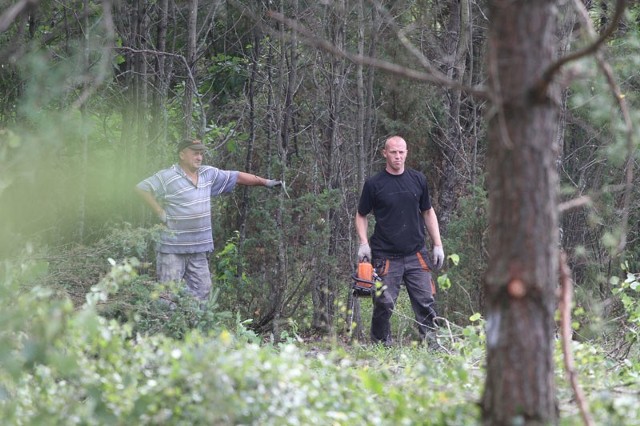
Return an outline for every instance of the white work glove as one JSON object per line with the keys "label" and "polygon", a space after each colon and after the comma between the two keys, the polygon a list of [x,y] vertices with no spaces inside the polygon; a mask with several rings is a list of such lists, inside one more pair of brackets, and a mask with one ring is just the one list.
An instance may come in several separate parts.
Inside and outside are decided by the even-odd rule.
{"label": "white work glove", "polygon": [[434,246],[433,249],[433,264],[434,268],[436,271],[442,268],[442,267],[444,263],[444,254],[443,247],[441,246]]}
{"label": "white work glove", "polygon": [[278,180],[276,180],[268,179],[265,184],[266,187],[269,188],[273,188],[277,186],[282,186],[282,182]]}
{"label": "white work glove", "polygon": [[166,211],[162,210],[158,213],[158,217],[159,219],[162,223],[166,223],[167,221]]}
{"label": "white work glove", "polygon": [[363,261],[365,257],[366,257],[368,261],[371,261],[371,249],[368,243],[363,243],[365,244],[360,244],[358,251],[358,259],[361,263]]}

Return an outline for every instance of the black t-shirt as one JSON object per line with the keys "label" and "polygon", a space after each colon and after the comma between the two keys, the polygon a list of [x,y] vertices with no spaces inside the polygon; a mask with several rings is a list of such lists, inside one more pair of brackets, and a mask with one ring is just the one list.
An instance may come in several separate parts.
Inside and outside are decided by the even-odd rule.
{"label": "black t-shirt", "polygon": [[365,182],[360,198],[358,208],[358,213],[364,216],[373,211],[376,220],[374,232],[370,239],[370,245],[375,257],[404,256],[414,254],[425,246],[426,229],[422,212],[429,210],[431,206],[426,177],[421,173],[415,170],[406,168],[402,175],[393,175],[384,170],[373,176]]}

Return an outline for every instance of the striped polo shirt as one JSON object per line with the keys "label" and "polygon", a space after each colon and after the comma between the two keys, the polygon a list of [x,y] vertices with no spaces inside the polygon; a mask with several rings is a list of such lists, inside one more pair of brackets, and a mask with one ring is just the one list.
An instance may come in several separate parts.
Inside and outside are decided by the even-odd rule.
{"label": "striped polo shirt", "polygon": [[225,171],[209,166],[201,166],[198,170],[198,183],[196,187],[177,163],[169,168],[160,171],[139,183],[136,187],[153,194],[165,211],[167,217],[166,228],[157,242],[156,251],[163,253],[172,253],[176,254],[210,252],[214,250],[211,219],[211,208],[210,199],[215,196],[232,191],[236,184],[238,175],[238,171]]}

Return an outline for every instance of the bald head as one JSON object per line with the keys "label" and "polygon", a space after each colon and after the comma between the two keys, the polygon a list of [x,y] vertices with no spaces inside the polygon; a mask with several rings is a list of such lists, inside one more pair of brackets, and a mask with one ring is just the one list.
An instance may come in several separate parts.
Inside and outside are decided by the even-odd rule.
{"label": "bald head", "polygon": [[405,151],[407,147],[406,142],[402,137],[398,136],[392,136],[387,139],[385,143],[385,150],[388,149],[390,145],[395,146],[401,145],[404,147]]}
{"label": "bald head", "polygon": [[404,173],[405,162],[407,155],[407,145],[405,140],[399,136],[392,136],[386,140],[384,149],[383,150],[383,155],[386,160],[386,171],[391,174],[398,175]]}

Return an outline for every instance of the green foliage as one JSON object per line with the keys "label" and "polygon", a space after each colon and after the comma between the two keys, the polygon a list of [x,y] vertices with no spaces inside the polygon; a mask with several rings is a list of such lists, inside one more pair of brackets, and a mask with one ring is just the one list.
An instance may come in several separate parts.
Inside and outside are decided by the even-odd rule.
{"label": "green foliage", "polygon": [[[30,327],[21,321],[8,322],[2,337],[21,335],[24,341],[37,343],[36,349],[27,352],[22,362],[16,362],[16,345],[3,344],[5,359],[14,359],[13,363],[2,363],[0,378],[4,391],[0,403],[2,418],[9,424],[64,423],[72,418],[74,423],[147,424],[153,423],[260,424],[316,423],[352,424],[416,422],[431,408],[422,401],[427,396],[435,405],[450,400],[457,387],[441,378],[434,380],[440,387],[436,400],[431,395],[433,389],[429,373],[433,367],[431,359],[422,364],[418,356],[424,349],[415,348],[413,357],[400,356],[397,360],[389,360],[390,365],[381,364],[364,348],[360,359],[352,359],[345,351],[306,353],[292,344],[259,346],[247,331],[235,335],[223,330],[211,334],[189,331],[180,342],[161,335],[134,338],[132,326],[106,320],[92,308],[117,289],[125,288],[133,277],[132,263],[114,264],[112,270],[95,288],[89,302],[78,312],[72,314],[67,303],[66,317],[48,316],[50,309],[32,317]],[[472,419],[477,408],[463,399],[456,398],[453,413],[437,413],[442,418]],[[405,392],[392,373],[407,364],[416,392]],[[50,302],[31,294],[13,293],[20,301],[24,300],[33,305],[49,306]],[[28,313],[16,308],[11,314],[22,320],[35,310],[30,306]],[[11,291],[10,286],[3,286],[3,291]],[[40,328],[49,332],[40,334]]]}
{"label": "green foliage", "polygon": [[[214,286],[220,289],[220,303],[224,309],[240,313],[242,317],[255,319],[253,326],[259,325],[263,315],[268,316],[274,310],[273,303],[276,291],[282,291],[291,302],[287,306],[287,317],[282,326],[287,328],[291,324],[296,324],[305,331],[311,327],[314,306],[310,294],[312,282],[327,280],[334,286],[336,303],[347,299],[346,292],[353,266],[350,257],[331,254],[331,216],[340,205],[340,190],[320,188],[319,193],[290,194],[291,198],[283,198],[284,210],[279,223],[275,213],[279,208],[279,194],[259,189],[249,189],[248,194],[250,208],[246,225],[246,236],[243,241],[235,230],[237,219],[237,200],[230,197],[216,199],[214,207],[216,246],[212,259],[216,278]],[[277,290],[283,280],[278,274],[280,238],[284,241],[285,261],[289,264],[287,280],[290,286],[282,290]],[[336,315],[336,323],[341,319]]]}
{"label": "green foliage", "polygon": [[220,304],[227,310],[235,310],[242,318],[251,318],[253,310],[260,309],[263,301],[268,298],[263,297],[263,290],[251,280],[247,274],[247,269],[246,258],[240,254],[239,247],[239,232],[234,232],[232,236],[225,244],[222,248],[217,248],[213,256],[215,263],[214,273],[215,279],[214,286],[219,295]]}
{"label": "green foliage", "polygon": [[[134,228],[126,224],[121,228],[115,228],[104,238],[91,247],[76,247],[71,257],[53,258],[48,264],[48,274],[47,281],[50,288],[64,288],[70,296],[74,296],[74,304],[79,307],[83,302],[77,295],[78,291],[87,291],[86,298],[103,317],[132,324],[133,332],[145,335],[161,333],[176,339],[183,338],[190,330],[195,329],[206,332],[231,322],[231,314],[221,309],[218,303],[219,288],[214,290],[209,300],[204,304],[190,296],[182,283],[159,284],[147,274],[150,262],[138,260],[150,258],[153,242],[159,229]],[[91,284],[101,277],[98,285]],[[125,282],[126,286],[119,286],[118,282]],[[69,279],[75,279],[71,284],[65,281]],[[123,266],[115,267],[119,262],[123,262]],[[139,271],[146,272],[139,276]],[[107,257],[110,253],[113,257]]]}
{"label": "green foliage", "polygon": [[[635,53],[640,45],[635,17],[638,11],[637,6],[630,8],[630,17],[624,22],[629,28],[609,41],[603,54],[614,75],[613,79],[619,87],[621,97],[615,96],[609,81],[603,74],[595,58],[588,56],[573,66],[583,78],[574,80],[567,98],[571,116],[563,139],[561,176],[563,188],[562,198],[568,200],[586,195],[590,196],[590,203],[586,207],[564,212],[561,216],[562,245],[570,257],[569,262],[574,274],[577,303],[585,309],[585,318],[593,324],[598,323],[598,317],[605,321],[618,315],[611,311],[613,286],[610,278],[613,273],[611,266],[624,261],[633,262],[638,259],[637,230],[633,225],[622,229],[624,191],[620,185],[626,178],[626,161],[637,155],[639,138],[636,124],[640,118],[639,82],[637,72],[640,61]],[[620,103],[627,107],[632,126],[630,140]],[[632,206],[627,212],[629,224],[638,223],[638,209]],[[617,253],[624,230],[627,243],[624,254]],[[596,20],[602,19],[603,11],[597,6],[592,9]],[[632,199],[638,196],[637,189],[633,189]]]}
{"label": "green foliage", "polygon": [[[2,262],[0,294],[3,300],[13,300],[0,312],[3,328],[0,337],[0,415],[6,425],[55,424],[234,424],[277,425],[281,424],[394,425],[400,424],[475,425],[479,420],[479,400],[484,377],[484,321],[479,314],[471,315],[465,328],[449,323],[439,329],[437,351],[417,344],[387,348],[377,345],[340,346],[337,342],[303,342],[297,338],[278,345],[260,343],[256,335],[248,331],[237,317],[233,334],[224,328],[189,329],[177,340],[162,334],[136,334],[136,318],[126,323],[107,319],[94,309],[141,279],[135,273],[136,261],[111,262],[112,268],[93,288],[87,302],[75,312],[67,299],[53,299],[42,287],[24,291],[22,286],[47,272],[37,261]],[[638,364],[630,358],[620,362],[610,359],[599,346],[586,342],[573,342],[576,372],[582,381],[597,424],[631,425],[640,413],[634,395],[623,391],[640,375]],[[558,346],[556,356],[562,426],[581,424],[569,385],[563,380],[562,357]],[[628,278],[628,288],[637,287],[637,281]]]}
{"label": "green foliage", "polygon": [[[443,273],[437,277],[438,289],[443,290],[448,290],[452,287],[452,283],[447,273]],[[454,253],[447,256],[447,260],[451,261],[452,265],[457,266],[459,265],[460,259],[459,254]]]}
{"label": "green foliage", "polygon": [[183,339],[192,329],[207,333],[233,323],[231,312],[222,310],[218,302],[219,289],[215,289],[209,299],[204,303],[192,297],[186,290],[182,283],[159,284],[144,276],[133,280],[119,293],[99,307],[98,312],[106,318],[114,319],[122,323],[131,323],[134,333],[144,336],[160,334],[176,339]]}
{"label": "green foliage", "polygon": [[[42,283],[59,293],[63,293],[72,300],[75,306],[81,306],[85,301],[85,296],[98,281],[109,272],[113,261],[119,262],[133,258],[137,259],[136,270],[146,274],[154,255],[153,248],[153,241],[159,231],[159,227],[147,229],[143,228],[136,228],[126,223],[119,227],[107,227],[106,235],[92,245],[72,245],[62,248],[58,247],[50,248],[42,245],[38,246],[37,255],[47,262],[48,273],[42,277],[40,282],[34,280],[26,285],[33,286]],[[124,293],[120,292],[114,296],[116,301]],[[110,301],[114,300],[113,296]]]}
{"label": "green foliage", "polygon": [[21,292],[22,284],[26,281],[41,275],[41,264],[26,261],[13,263],[5,261],[0,266],[0,299],[5,301],[5,306],[0,313],[2,328],[0,335],[0,363],[3,367],[0,372],[0,377],[8,379],[0,385],[0,394],[8,392],[24,372],[31,372],[39,363],[62,362],[55,350],[55,341],[66,332],[67,319],[72,312],[72,305],[66,300],[49,300],[52,294],[51,290],[41,286],[34,287],[27,291]]}
{"label": "green foliage", "polygon": [[449,263],[453,268],[446,268],[438,274],[438,282],[441,292],[438,297],[438,306],[443,309],[441,315],[461,324],[466,322],[468,317],[474,313],[480,311],[479,303],[481,298],[482,274],[486,268],[487,260],[486,236],[488,224],[487,216],[488,202],[486,191],[480,187],[476,187],[471,194],[460,199],[459,206],[456,216],[452,218],[448,226],[447,241],[447,251],[452,254],[448,256]]}
{"label": "green foliage", "polygon": [[210,59],[204,79],[201,84],[200,90],[205,93],[215,93],[214,101],[216,106],[223,106],[232,98],[242,91],[247,79],[248,69],[248,59],[245,57],[233,56],[222,53],[218,53]]}
{"label": "green foliage", "polygon": [[248,285],[248,279],[245,273],[240,274],[240,270],[246,269],[246,265],[242,264],[243,260],[239,255],[238,248],[239,233],[236,231],[231,239],[227,241],[223,248],[216,250],[215,254],[216,266],[216,283],[219,288],[229,289],[232,287],[243,287]]}
{"label": "green foliage", "polygon": [[[451,267],[439,275],[438,309],[451,321],[440,332],[441,352],[433,353],[411,343],[415,323],[406,293],[400,297],[392,327],[399,347],[320,348],[299,342],[315,306],[308,293],[322,275],[336,299],[342,298],[351,264],[352,215],[355,204],[353,138],[356,115],[353,67],[338,75],[339,62],[300,46],[290,51],[301,67],[294,70],[284,44],[269,36],[261,38],[252,108],[247,108],[249,60],[247,42],[232,34],[256,34],[227,13],[241,13],[231,8],[210,20],[212,31],[199,31],[197,68],[193,115],[210,145],[227,147],[212,153],[215,164],[242,168],[250,160],[252,172],[277,176],[284,166],[293,199],[280,199],[260,190],[248,192],[247,240],[232,233],[238,223],[238,199],[230,197],[214,206],[218,245],[215,292],[205,307],[189,297],[179,285],[159,286],[151,273],[153,231],[135,228],[144,219],[139,201],[128,199],[135,182],[176,159],[171,140],[180,139],[185,73],[178,56],[184,56],[184,5],[177,3],[165,65],[171,80],[163,81],[156,55],[145,55],[149,65],[144,74],[131,66],[135,53],[120,49],[112,60],[118,78],[93,87],[86,115],[68,108],[101,71],[99,53],[105,47],[100,2],[89,2],[90,29],[78,24],[64,2],[39,2],[33,22],[19,21],[0,36],[3,52],[24,55],[0,67],[1,115],[6,127],[0,130],[0,257],[14,260],[2,262],[0,295],[5,303],[0,318],[0,416],[7,424],[296,424],[476,424],[484,353],[483,320],[477,313],[481,297],[481,273],[486,267],[486,195],[480,187],[463,200],[450,225],[446,243]],[[601,284],[605,298],[611,288],[630,318],[622,327],[627,356],[611,357],[592,341],[574,342],[578,373],[586,385],[599,424],[623,424],[639,415],[625,384],[638,382],[636,277],[609,281],[609,251],[619,241],[620,193],[607,190],[620,183],[627,149],[623,126],[604,78],[595,76],[596,63],[589,59],[577,64],[588,77],[571,88],[569,122],[562,166],[568,197],[596,192],[594,214],[569,228],[573,215],[562,224],[567,236],[585,236],[567,246],[576,249],[578,295],[584,314],[573,313],[582,336],[585,322],[592,323]],[[371,85],[370,139],[398,131],[411,141],[436,140],[412,146],[411,166],[435,175],[449,118],[442,90],[378,73]],[[635,37],[616,37],[605,52],[623,83],[623,94],[631,106],[639,105],[637,25],[630,20],[625,31]],[[286,281],[287,317],[280,337],[287,345],[261,344],[260,337],[248,330],[251,318],[270,309],[270,296]],[[442,30],[446,10],[398,3],[393,14],[416,28]],[[381,31],[378,56],[411,66],[416,60]],[[579,423],[568,388],[562,388],[562,413],[568,425]],[[443,51],[421,31],[406,34],[429,54]],[[26,262],[15,253],[15,241],[30,241],[39,250]],[[135,13],[125,1],[115,23],[118,32]],[[633,226],[628,245],[629,272],[639,251]],[[137,49],[140,37],[116,35],[117,46]],[[278,276],[279,246],[284,247],[287,277]],[[83,35],[89,35],[89,69],[83,68]],[[154,33],[157,8],[151,6],[144,18]],[[285,87],[293,87],[293,104],[285,106]],[[344,34],[347,51],[357,36],[350,30]],[[363,302],[363,318],[370,318],[371,303]],[[377,147],[373,141],[365,154],[371,160]],[[160,111],[150,111],[151,98],[160,102]],[[290,127],[281,127],[286,106]],[[256,143],[248,152],[249,128]],[[637,208],[631,212],[630,223],[638,223]],[[333,130],[341,143],[328,144]],[[320,1],[323,14],[335,12]],[[466,114],[460,122],[476,120]],[[318,24],[306,15],[311,28]]]}
{"label": "green foliage", "polygon": [[613,287],[613,294],[617,296],[622,303],[626,315],[625,320],[624,335],[624,339],[631,344],[635,344],[638,340],[640,329],[640,280],[638,274],[630,272],[628,261],[622,265],[622,271],[626,272],[626,278],[622,280],[615,276],[611,278],[611,283]]}

